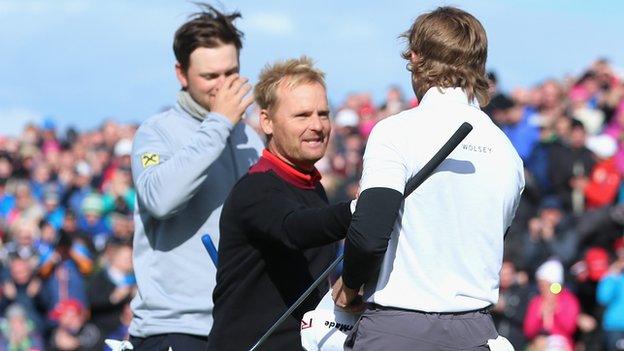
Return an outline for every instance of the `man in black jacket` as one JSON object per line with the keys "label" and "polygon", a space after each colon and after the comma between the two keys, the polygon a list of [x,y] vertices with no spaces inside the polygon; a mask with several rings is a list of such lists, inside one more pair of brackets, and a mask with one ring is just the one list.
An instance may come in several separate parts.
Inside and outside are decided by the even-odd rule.
{"label": "man in black jacket", "polygon": [[[209,337],[209,350],[248,350],[279,317],[314,281],[336,256],[336,242],[344,237],[351,218],[349,202],[329,206],[324,189],[320,182],[321,177],[314,165],[324,155],[329,139],[331,128],[323,73],[314,68],[310,59],[303,57],[268,66],[263,71],[254,92],[256,101],[260,107],[260,125],[269,140],[261,158],[234,187],[223,207],[220,222],[219,261],[217,275],[217,285],[214,291],[214,324]],[[262,346],[267,350],[300,350],[299,327],[302,314],[314,308],[329,287],[327,283],[308,297]]]}

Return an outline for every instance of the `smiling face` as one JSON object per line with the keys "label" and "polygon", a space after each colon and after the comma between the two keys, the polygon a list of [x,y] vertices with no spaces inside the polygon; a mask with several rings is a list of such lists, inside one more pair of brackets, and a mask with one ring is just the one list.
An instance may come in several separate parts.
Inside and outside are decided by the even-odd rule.
{"label": "smiling face", "polygon": [[210,111],[215,96],[223,84],[224,80],[229,76],[239,72],[239,68],[238,51],[233,44],[226,44],[214,48],[200,47],[191,52],[188,70],[187,68],[186,72],[180,64],[176,64],[176,74],[179,81],[183,88],[188,91],[192,98],[201,106]]}
{"label": "smiling face", "polygon": [[298,168],[308,171],[312,170],[316,162],[324,156],[329,140],[331,129],[329,114],[329,108],[325,88],[319,82],[305,82],[293,87],[288,85],[286,80],[279,84],[277,91],[277,104],[270,110],[263,109],[260,114],[261,125],[263,132],[269,136],[268,150],[286,162]]}

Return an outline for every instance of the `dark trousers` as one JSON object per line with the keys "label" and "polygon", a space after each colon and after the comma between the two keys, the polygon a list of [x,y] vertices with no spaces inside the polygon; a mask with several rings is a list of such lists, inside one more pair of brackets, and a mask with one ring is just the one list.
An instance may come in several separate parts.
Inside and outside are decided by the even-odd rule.
{"label": "dark trousers", "polygon": [[168,351],[170,347],[172,351],[205,351],[207,348],[207,337],[187,334],[175,333],[168,334],[163,334],[155,335],[144,338],[130,336],[130,341],[134,347],[133,351]]}
{"label": "dark trousers", "polygon": [[488,339],[496,339],[498,335],[491,316],[487,310],[454,314],[430,313],[393,309],[372,306],[365,311],[356,325],[348,336],[345,343],[344,351],[388,351],[411,350],[433,351],[442,350],[489,350],[487,343]]}

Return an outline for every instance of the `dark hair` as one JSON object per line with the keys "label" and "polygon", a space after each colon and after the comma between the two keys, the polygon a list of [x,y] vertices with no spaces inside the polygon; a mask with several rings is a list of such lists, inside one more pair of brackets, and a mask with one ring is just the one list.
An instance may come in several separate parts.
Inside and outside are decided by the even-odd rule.
{"label": "dark hair", "polygon": [[584,132],[585,130],[585,126],[580,120],[573,118],[571,120],[571,129],[582,129]]}
{"label": "dark hair", "polygon": [[[412,73],[412,83],[417,96],[420,100],[430,87],[444,88],[457,87],[463,88],[470,100],[476,98],[482,107],[488,104],[489,98],[488,92],[489,86],[485,70],[488,43],[486,33],[480,22],[469,13],[453,7],[440,7],[433,11],[419,16],[412,25],[410,29],[401,36],[407,40],[407,46],[402,54],[403,58],[409,61],[407,67]],[[416,61],[412,62],[412,52],[416,54]]]}
{"label": "dark hair", "polygon": [[181,26],[175,33],[173,47],[174,55],[184,71],[188,70],[190,63],[190,56],[193,51],[199,47],[214,48],[226,44],[233,44],[239,51],[242,47],[242,43],[243,33],[234,26],[234,20],[241,17],[240,12],[235,12],[227,14],[221,12],[207,4],[196,3],[203,11],[191,15],[188,21]]}

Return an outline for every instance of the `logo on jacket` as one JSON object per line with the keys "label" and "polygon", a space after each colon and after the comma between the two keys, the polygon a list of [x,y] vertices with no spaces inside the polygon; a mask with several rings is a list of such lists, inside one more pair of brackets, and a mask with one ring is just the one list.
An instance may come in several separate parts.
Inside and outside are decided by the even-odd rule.
{"label": "logo on jacket", "polygon": [[159,164],[160,160],[159,159],[159,155],[155,153],[144,153],[141,157],[141,161],[144,168],[145,168]]}

